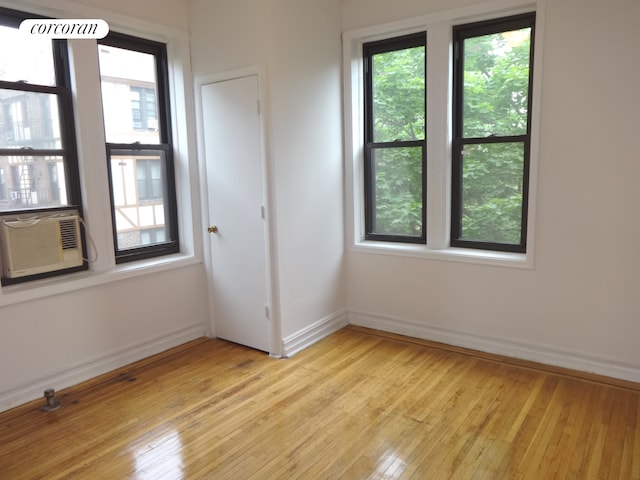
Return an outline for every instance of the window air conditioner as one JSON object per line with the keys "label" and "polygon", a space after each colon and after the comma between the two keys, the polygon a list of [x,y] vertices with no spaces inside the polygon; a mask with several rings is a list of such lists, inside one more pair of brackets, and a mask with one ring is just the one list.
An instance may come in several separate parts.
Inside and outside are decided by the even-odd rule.
{"label": "window air conditioner", "polygon": [[5,278],[14,278],[66,269],[83,265],[83,255],[80,237],[79,217],[76,213],[66,212],[64,213],[23,219],[7,217],[0,219],[0,244],[3,274]]}

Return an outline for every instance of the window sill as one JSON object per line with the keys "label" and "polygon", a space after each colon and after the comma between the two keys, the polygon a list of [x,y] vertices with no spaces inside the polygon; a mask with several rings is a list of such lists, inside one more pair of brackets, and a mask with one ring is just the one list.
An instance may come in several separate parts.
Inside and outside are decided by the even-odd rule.
{"label": "window sill", "polygon": [[424,245],[370,241],[361,241],[352,245],[350,251],[354,253],[387,255],[409,257],[429,260],[448,261],[463,263],[526,269],[533,269],[533,259],[531,254],[505,252],[471,249],[450,247],[442,249],[437,249]]}
{"label": "window sill", "polygon": [[89,270],[20,284],[2,287],[0,291],[0,307],[26,302],[51,296],[73,292],[131,278],[148,275],[202,263],[201,259],[192,255],[174,254],[115,266],[112,270],[98,272]]}

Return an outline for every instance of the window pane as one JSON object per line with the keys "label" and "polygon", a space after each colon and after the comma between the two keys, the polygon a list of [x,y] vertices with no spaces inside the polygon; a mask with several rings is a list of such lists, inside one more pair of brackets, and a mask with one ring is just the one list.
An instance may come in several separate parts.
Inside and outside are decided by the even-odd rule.
{"label": "window pane", "polygon": [[63,156],[31,156],[17,155],[15,156],[0,156],[0,211],[67,206],[68,202],[66,190]]}
{"label": "window pane", "polygon": [[29,92],[17,90],[0,89],[0,148],[20,148],[27,147],[35,149],[62,149],[61,134],[58,110],[58,97],[53,94]]}
{"label": "window pane", "polygon": [[163,184],[161,164],[160,160],[137,159],[136,163],[138,190],[138,197],[140,201],[147,201],[161,199],[163,194]]}
{"label": "window pane", "polygon": [[160,135],[158,130],[156,65],[154,55],[100,44],[98,45],[101,81],[103,111],[105,127],[106,141],[110,143],[128,143],[139,142],[143,144],[160,144]]}
{"label": "window pane", "polygon": [[410,48],[377,54],[372,57],[372,63],[374,142],[389,142],[399,140],[424,140],[425,136],[425,46]]}
{"label": "window pane", "polygon": [[423,212],[422,197],[422,179],[423,151],[421,146],[415,147],[381,148],[373,150],[373,165],[374,199],[375,203],[373,233],[384,235],[421,236]]}
{"label": "window pane", "polygon": [[499,33],[464,39],[463,134],[465,138],[527,134],[527,126],[530,52],[531,27]]}
{"label": "window pane", "polygon": [[[23,81],[30,84],[34,84],[52,86],[56,85],[51,39],[36,35],[25,35],[17,29],[0,25],[0,72],[0,80],[14,82]],[[13,46],[8,48],[5,46]]]}
{"label": "window pane", "polygon": [[123,250],[140,247],[145,245],[164,242],[171,237],[165,221],[165,213],[166,203],[163,185],[163,173],[166,168],[165,152],[161,150],[155,151],[114,150],[110,158],[110,169],[118,249]]}
{"label": "window pane", "polygon": [[156,229],[153,228],[149,229],[141,230],[141,245],[150,245],[164,242],[166,239],[166,233],[164,229]]}
{"label": "window pane", "polygon": [[525,143],[504,143],[465,145],[463,152],[462,226],[460,239],[465,240],[511,244],[519,244],[521,239],[524,157]]}

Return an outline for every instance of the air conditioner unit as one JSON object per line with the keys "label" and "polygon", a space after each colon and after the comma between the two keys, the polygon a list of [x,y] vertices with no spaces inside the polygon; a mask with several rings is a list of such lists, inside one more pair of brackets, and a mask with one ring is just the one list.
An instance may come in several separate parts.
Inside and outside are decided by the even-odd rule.
{"label": "air conditioner unit", "polygon": [[45,216],[39,216],[27,219],[23,219],[6,217],[0,220],[0,248],[2,256],[2,265],[4,278],[15,278],[76,267],[83,265],[83,255],[80,234],[79,218],[77,214],[68,213]]}

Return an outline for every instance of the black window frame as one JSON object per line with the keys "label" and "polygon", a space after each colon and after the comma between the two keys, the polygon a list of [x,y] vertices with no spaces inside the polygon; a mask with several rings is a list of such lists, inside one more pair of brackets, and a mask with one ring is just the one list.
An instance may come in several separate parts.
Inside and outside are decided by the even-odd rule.
{"label": "black window frame", "polygon": [[[453,47],[454,51],[453,72],[453,96],[452,113],[453,117],[452,150],[451,218],[450,245],[456,247],[519,253],[526,253],[527,245],[527,226],[529,195],[531,141],[531,122],[533,90],[535,28],[536,12],[531,12],[518,15],[454,26],[453,31]],[[527,124],[526,133],[521,135],[498,135],[492,134],[485,137],[471,137],[467,138],[463,137],[464,107],[463,89],[464,85],[464,40],[480,36],[521,29],[531,27],[527,108]],[[514,244],[487,241],[462,239],[463,201],[463,150],[466,145],[489,144],[493,145],[502,143],[522,143],[524,151],[520,243]]]}
{"label": "black window frame", "polygon": [[[180,249],[178,229],[178,219],[171,125],[168,58],[166,44],[142,38],[116,32],[110,32],[107,36],[102,39],[98,40],[98,45],[105,45],[152,55],[155,57],[157,100],[156,111],[158,122],[159,143],[151,144],[144,144],[137,142],[130,144],[112,143],[106,142],[107,161],[109,174],[110,207],[112,214],[112,229],[116,264],[118,264],[178,253]],[[150,151],[165,158],[163,173],[165,183],[164,187],[165,201],[165,224],[169,239],[161,243],[147,245],[131,248],[119,248],[116,216],[111,169],[111,155],[129,154],[133,156],[140,155],[149,155]]]}
{"label": "black window frame", "polygon": [[[1,212],[8,214],[42,211],[53,211],[75,209],[82,213],[82,201],[73,105],[71,86],[71,78],[70,61],[67,46],[67,41],[63,39],[53,39],[52,43],[56,85],[50,86],[0,80],[0,89],[6,89],[29,92],[53,94],[58,97],[58,110],[60,123],[61,149],[28,149],[29,156],[60,156],[64,159],[68,204],[60,207],[31,208]],[[42,16],[0,7],[0,25],[17,28],[24,19],[49,18]],[[0,149],[0,155],[10,155],[15,156],[21,150],[11,149]]]}
{"label": "black window frame", "polygon": [[[52,52],[56,82],[52,85],[31,84],[23,81],[14,82],[0,79],[0,89],[16,90],[31,93],[42,93],[54,95],[58,98],[58,112],[61,148],[57,149],[36,149],[29,147],[25,149],[0,149],[0,156],[57,156],[63,159],[67,201],[65,205],[13,209],[0,212],[0,215],[10,217],[68,211],[76,211],[82,220],[83,214],[82,195],[73,100],[71,73],[71,64],[66,39],[52,39]],[[51,17],[0,7],[0,25],[18,29],[22,21],[28,19],[50,19]],[[1,285],[11,285],[89,269],[88,260],[85,258],[81,266],[16,278],[1,278]],[[86,236],[84,229],[80,229],[80,239],[83,251],[86,258]]]}
{"label": "black window frame", "polygon": [[[426,76],[428,59],[426,54],[427,38],[427,31],[364,43],[362,47],[363,51],[364,84],[364,200],[365,240],[420,244],[426,244],[427,240],[427,148],[426,122],[427,104],[427,89]],[[399,140],[387,142],[374,142],[373,80],[372,63],[372,57],[377,54],[384,53],[411,48],[420,46],[425,47],[425,130],[423,140]],[[420,234],[415,236],[375,233],[376,228],[375,179],[375,166],[374,155],[375,151],[390,148],[406,148],[420,147],[422,151],[422,219],[422,225]]]}

